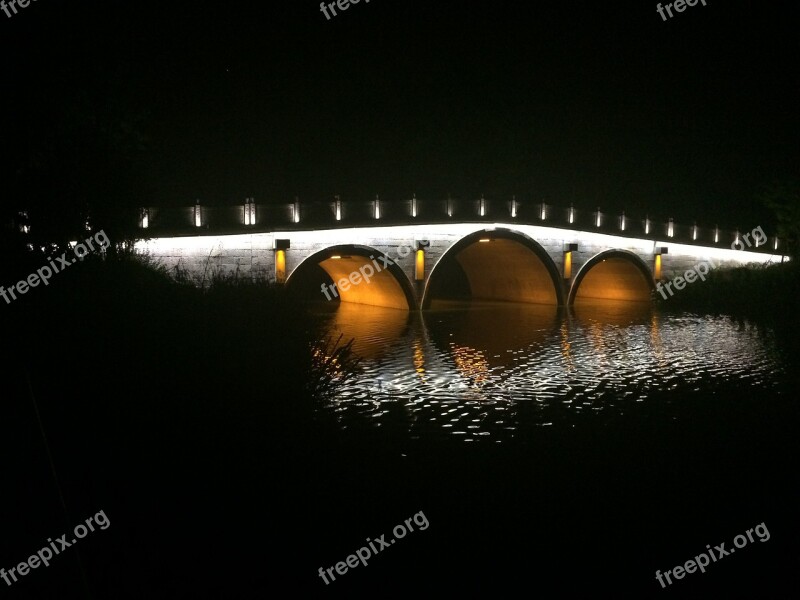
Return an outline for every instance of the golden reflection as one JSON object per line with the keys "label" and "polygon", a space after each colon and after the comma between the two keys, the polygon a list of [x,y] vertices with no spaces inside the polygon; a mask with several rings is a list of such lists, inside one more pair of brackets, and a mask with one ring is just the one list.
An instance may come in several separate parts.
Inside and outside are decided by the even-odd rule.
{"label": "golden reflection", "polygon": [[[545,343],[556,334],[558,325],[558,307],[518,303],[502,303],[478,302],[466,303],[437,301],[434,305],[439,309],[426,312],[426,321],[431,323],[433,340],[443,349],[454,344],[458,347],[478,349],[491,366],[503,366],[511,364],[520,351]],[[445,327],[437,326],[437,322],[446,323]],[[451,310],[438,310],[446,307]]]}
{"label": "golden reflection", "polygon": [[391,351],[405,332],[409,318],[409,312],[393,309],[342,302],[334,312],[329,331],[334,337],[338,337],[339,333],[343,334],[343,342],[354,338],[353,350],[358,356],[368,359],[378,358]]}
{"label": "golden reflection", "polygon": [[413,363],[415,372],[419,375],[420,380],[424,382],[426,380],[425,373],[425,355],[421,340],[417,337],[415,337],[413,347]]}
{"label": "golden reflection", "polygon": [[653,351],[655,360],[658,362],[659,367],[663,367],[666,366],[660,329],[660,316],[657,311],[653,311],[650,320],[650,339],[651,347]]}
{"label": "golden reflection", "polygon": [[588,328],[588,337],[594,351],[596,358],[598,358],[601,364],[605,364],[607,360],[606,351],[606,336],[603,335],[603,328],[600,323],[596,321],[592,321]]}
{"label": "golden reflection", "polygon": [[569,337],[569,330],[567,322],[567,318],[565,318],[559,330],[560,334],[560,346],[562,355],[569,371],[574,371],[575,367],[571,350],[571,343]]}
{"label": "golden reflection", "polygon": [[580,303],[576,302],[571,308],[571,312],[575,319],[583,324],[598,322],[607,325],[624,328],[633,323],[648,324],[654,309],[650,302],[631,302],[623,300],[586,299]]}
{"label": "golden reflection", "polygon": [[464,377],[468,379],[475,385],[482,384],[488,380],[489,364],[484,354],[480,351],[466,346],[462,346],[452,343],[450,346],[454,362],[457,369]]}

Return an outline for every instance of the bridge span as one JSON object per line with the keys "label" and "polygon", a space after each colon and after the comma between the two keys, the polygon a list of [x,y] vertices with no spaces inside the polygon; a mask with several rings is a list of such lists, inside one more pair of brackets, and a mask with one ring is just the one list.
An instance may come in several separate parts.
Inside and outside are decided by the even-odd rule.
{"label": "bridge span", "polygon": [[671,221],[664,235],[645,221],[644,230],[637,235],[632,224],[626,229],[624,215],[621,228],[578,228],[571,222],[564,228],[555,223],[523,223],[517,219],[403,224],[376,222],[303,229],[296,221],[291,228],[243,232],[227,231],[215,233],[206,229],[174,235],[156,235],[136,242],[136,250],[159,259],[166,267],[184,269],[199,281],[215,274],[234,275],[283,283],[306,299],[327,302],[345,302],[408,310],[433,308],[441,301],[465,299],[555,305],[566,305],[598,300],[651,301],[656,284],[683,275],[704,260],[717,267],[782,262],[786,257],[775,252],[779,240],[767,237],[760,228],[751,235],[734,233],[730,243],[716,229],[714,243],[698,240],[698,227],[684,239],[677,238]]}

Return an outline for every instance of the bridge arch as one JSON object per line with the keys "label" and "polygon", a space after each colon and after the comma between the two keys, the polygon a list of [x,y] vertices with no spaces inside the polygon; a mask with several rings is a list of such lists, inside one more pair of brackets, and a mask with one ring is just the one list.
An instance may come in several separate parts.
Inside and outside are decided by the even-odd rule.
{"label": "bridge arch", "polygon": [[441,292],[448,278],[469,291],[469,299],[493,300],[553,305],[564,304],[564,295],[559,272],[551,257],[541,244],[523,233],[505,228],[486,228],[466,235],[447,249],[434,266],[426,283],[422,304],[422,309],[428,309]]}
{"label": "bridge arch", "polygon": [[572,306],[577,299],[638,301],[651,301],[654,288],[653,275],[649,267],[640,256],[628,250],[610,249],[599,253],[586,262],[580,269],[575,277],[570,289],[568,303]]}
{"label": "bridge arch", "polygon": [[403,270],[384,253],[369,246],[349,244],[331,246],[312,254],[303,260],[293,269],[286,282],[287,289],[303,299],[328,300],[406,310],[416,309],[417,303],[413,287]]}

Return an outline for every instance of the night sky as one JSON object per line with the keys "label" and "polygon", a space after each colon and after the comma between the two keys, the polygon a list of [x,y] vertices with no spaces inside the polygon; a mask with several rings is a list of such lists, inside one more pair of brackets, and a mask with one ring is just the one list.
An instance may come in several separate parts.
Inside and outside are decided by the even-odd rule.
{"label": "night sky", "polygon": [[768,213],[753,200],[762,185],[798,176],[798,9],[797,3],[709,0],[663,21],[654,2],[426,2],[410,0],[364,0],[327,21],[316,1],[252,2],[99,2],[39,0],[10,18],[0,13],[3,66],[2,113],[4,208],[67,211],[86,206],[99,213],[120,206],[189,205],[196,200],[231,205],[251,195],[260,203],[329,199],[336,193],[347,199],[384,199],[462,197],[510,197],[595,209],[675,217],[679,221],[749,227],[768,223]]}

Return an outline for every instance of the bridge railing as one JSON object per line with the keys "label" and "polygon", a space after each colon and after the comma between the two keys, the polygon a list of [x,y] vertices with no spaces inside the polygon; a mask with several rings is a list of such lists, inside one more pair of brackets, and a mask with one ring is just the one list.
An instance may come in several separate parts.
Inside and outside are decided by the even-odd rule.
{"label": "bridge railing", "polygon": [[422,224],[434,224],[454,222],[485,223],[503,222],[552,227],[628,237],[649,239],[693,245],[742,248],[767,253],[781,252],[783,241],[766,231],[767,241],[758,235],[759,244],[745,244],[743,238],[746,233],[753,238],[751,229],[731,230],[705,225],[678,223],[668,219],[603,211],[599,208],[590,210],[513,198],[446,198],[424,201],[413,196],[403,201],[385,201],[377,197],[369,201],[345,200],[335,197],[328,201],[296,201],[280,204],[259,204],[250,199],[237,206],[216,206],[199,203],[182,207],[145,207],[140,210],[138,226],[142,237],[237,234],[271,231],[283,231]]}

